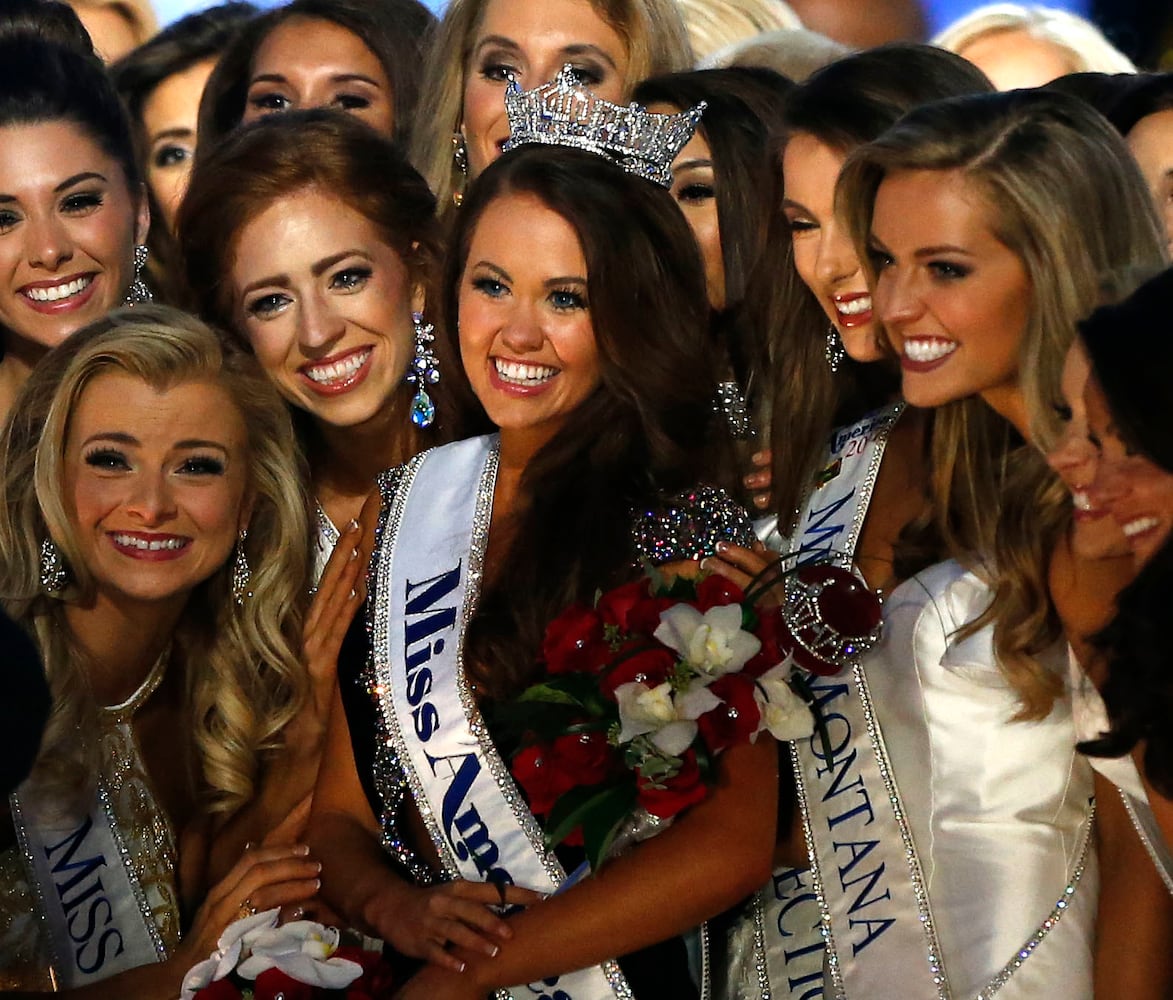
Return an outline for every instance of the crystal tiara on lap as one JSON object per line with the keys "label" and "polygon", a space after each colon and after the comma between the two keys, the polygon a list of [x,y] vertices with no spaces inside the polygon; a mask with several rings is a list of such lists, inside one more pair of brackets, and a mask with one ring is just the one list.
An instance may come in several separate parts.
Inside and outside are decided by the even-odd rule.
{"label": "crystal tiara on lap", "polygon": [[511,135],[503,148],[507,150],[530,144],[545,144],[583,149],[610,158],[628,172],[669,188],[672,182],[671,163],[692,136],[706,105],[702,102],[693,108],[679,114],[655,114],[634,103],[624,107],[595,96],[578,81],[574,67],[567,63],[552,81],[529,91],[522,91],[516,80],[511,79],[505,93],[505,104]]}

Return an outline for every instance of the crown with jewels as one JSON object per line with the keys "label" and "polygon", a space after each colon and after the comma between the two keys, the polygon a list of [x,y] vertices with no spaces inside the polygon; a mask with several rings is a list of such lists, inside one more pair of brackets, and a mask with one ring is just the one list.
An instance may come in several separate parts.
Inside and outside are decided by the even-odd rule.
{"label": "crown with jewels", "polygon": [[524,93],[515,79],[511,79],[505,93],[505,104],[511,136],[504,146],[505,150],[534,143],[579,148],[604,156],[616,162],[626,171],[666,187],[672,184],[671,164],[692,136],[706,106],[704,102],[689,110],[676,114],[655,114],[634,103],[624,107],[595,96],[578,81],[573,65],[566,64],[552,81]]}
{"label": "crown with jewels", "polygon": [[836,567],[819,564],[790,574],[785,581],[781,615],[796,645],[811,659],[841,669],[852,667],[879,642],[882,636],[879,598],[852,574]]}

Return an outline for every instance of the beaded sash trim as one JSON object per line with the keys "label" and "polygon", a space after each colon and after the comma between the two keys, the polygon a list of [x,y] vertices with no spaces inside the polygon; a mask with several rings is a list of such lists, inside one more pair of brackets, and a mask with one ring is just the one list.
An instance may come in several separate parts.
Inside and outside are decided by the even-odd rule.
{"label": "beaded sash trim", "polygon": [[1121,797],[1132,824],[1168,891],[1173,895],[1173,874],[1170,870],[1171,861],[1168,850],[1164,845],[1159,829],[1154,828],[1156,822],[1146,823],[1136,809],[1136,802],[1131,795],[1119,788]]}

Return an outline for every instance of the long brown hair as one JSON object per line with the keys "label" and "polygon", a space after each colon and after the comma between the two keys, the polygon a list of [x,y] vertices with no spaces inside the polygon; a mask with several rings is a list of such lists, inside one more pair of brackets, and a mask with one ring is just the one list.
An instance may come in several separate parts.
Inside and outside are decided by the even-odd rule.
{"label": "long brown hair", "polygon": [[[1060,373],[1078,321],[1096,307],[1102,280],[1112,272],[1158,266],[1165,260],[1164,237],[1143,178],[1119,135],[1098,113],[1073,97],[1040,91],[1017,91],[946,100],[914,111],[876,141],[854,152],[844,167],[839,188],[859,257],[867,263],[874,197],[885,176],[899,170],[954,170],[962,172],[990,207],[990,231],[1021,260],[1030,282],[1027,322],[1019,352],[1018,379],[1030,423],[1031,442],[1020,445],[1003,431],[1005,445],[992,456],[974,429],[984,418],[972,412],[965,420],[939,421],[934,434],[935,511],[953,552],[977,561],[994,586],[994,601],[969,632],[993,622],[995,652],[1020,697],[1022,718],[1042,718],[1064,684],[1037,657],[1063,634],[1046,585],[1050,557],[1070,523],[1070,497],[1041,455],[1057,432]],[[957,496],[957,483],[971,483],[969,498]]]}
{"label": "long brown hair", "polygon": [[595,155],[573,149],[534,146],[506,153],[479,177],[462,207],[447,264],[444,303],[447,329],[456,330],[459,290],[472,238],[486,207],[508,194],[531,194],[571,224],[580,239],[587,268],[589,312],[598,348],[601,385],[565,419],[563,426],[529,463],[522,478],[523,505],[515,519],[513,540],[500,577],[486,588],[469,635],[469,669],[490,695],[510,694],[532,677],[543,630],[555,616],[576,601],[592,602],[597,590],[615,584],[633,567],[632,511],[702,481],[722,483],[721,468],[729,468],[728,441],[714,433],[712,402],[717,380],[702,263],[691,230],[668,193]]}

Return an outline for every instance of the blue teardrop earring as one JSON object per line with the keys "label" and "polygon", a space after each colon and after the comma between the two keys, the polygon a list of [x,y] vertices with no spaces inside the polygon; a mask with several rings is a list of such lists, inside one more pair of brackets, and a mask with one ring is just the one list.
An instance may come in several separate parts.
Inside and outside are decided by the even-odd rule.
{"label": "blue teardrop earring", "polygon": [[440,376],[438,360],[431,346],[434,339],[434,325],[424,323],[422,313],[413,311],[412,315],[415,343],[415,353],[405,377],[407,383],[417,387],[412,400],[410,415],[412,423],[418,428],[426,429],[435,421],[435,405],[425,387],[438,383]]}

